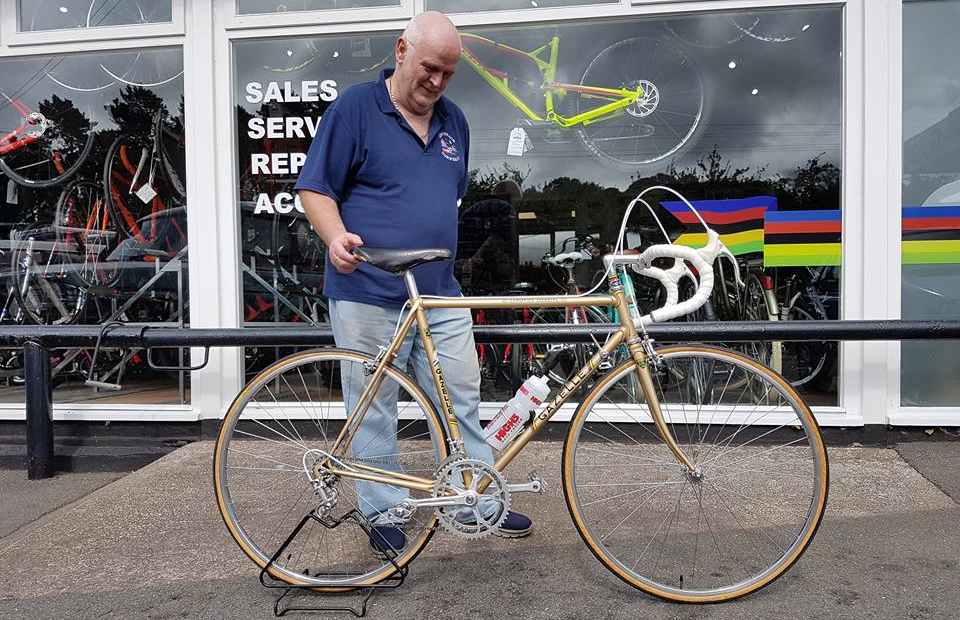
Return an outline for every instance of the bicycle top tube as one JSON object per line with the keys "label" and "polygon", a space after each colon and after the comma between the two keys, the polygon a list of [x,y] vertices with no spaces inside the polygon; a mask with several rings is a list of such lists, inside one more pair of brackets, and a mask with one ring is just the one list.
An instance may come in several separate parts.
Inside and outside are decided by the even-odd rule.
{"label": "bicycle top tube", "polygon": [[429,249],[417,250],[358,247],[353,250],[353,255],[360,260],[390,273],[403,276],[407,284],[410,299],[419,302],[423,308],[509,308],[542,307],[599,306],[616,306],[615,298],[611,295],[574,296],[570,295],[524,296],[509,295],[503,296],[422,296],[418,293],[411,269],[418,265],[452,258],[451,252],[446,249]]}

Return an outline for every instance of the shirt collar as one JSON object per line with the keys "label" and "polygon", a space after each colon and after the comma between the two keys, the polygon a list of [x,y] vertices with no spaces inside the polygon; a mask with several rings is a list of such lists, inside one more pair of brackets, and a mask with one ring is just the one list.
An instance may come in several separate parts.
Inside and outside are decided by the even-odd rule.
{"label": "shirt collar", "polygon": [[[380,111],[386,114],[400,115],[391,99],[386,83],[386,79],[393,75],[395,68],[386,68],[381,70],[375,90],[375,95]],[[448,115],[448,110],[445,96],[441,96],[434,106],[435,115],[442,121],[446,119]]]}

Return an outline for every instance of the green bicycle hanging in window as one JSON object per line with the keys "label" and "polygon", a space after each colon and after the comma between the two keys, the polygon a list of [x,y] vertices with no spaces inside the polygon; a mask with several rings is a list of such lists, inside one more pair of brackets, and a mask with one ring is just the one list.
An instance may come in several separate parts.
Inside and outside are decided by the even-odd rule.
{"label": "green bicycle hanging in window", "polygon": [[[545,128],[548,138],[573,130],[591,153],[607,162],[623,167],[637,168],[669,160],[694,141],[706,115],[705,85],[699,71],[687,55],[674,45],[654,37],[637,37],[618,41],[601,50],[586,67],[578,85],[557,81],[560,38],[557,34],[540,47],[527,52],[469,32],[461,35],[463,47],[462,58],[502,97],[523,113],[522,125]],[[499,53],[534,64],[539,74],[539,84],[523,75],[511,75],[484,62],[479,53]],[[544,113],[536,111],[516,93],[520,87],[543,94]],[[508,154],[521,155],[530,145],[523,145],[527,132],[514,130]],[[561,114],[561,101],[572,99],[572,105],[564,103]]]}

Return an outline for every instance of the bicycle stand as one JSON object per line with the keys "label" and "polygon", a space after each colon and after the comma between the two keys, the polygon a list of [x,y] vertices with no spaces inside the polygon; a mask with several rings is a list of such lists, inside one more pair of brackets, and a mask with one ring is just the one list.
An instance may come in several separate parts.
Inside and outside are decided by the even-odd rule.
{"label": "bicycle stand", "polygon": [[[370,527],[362,516],[355,508],[338,519],[320,518],[312,512],[303,517],[270,560],[262,569],[259,576],[260,584],[266,588],[284,590],[274,603],[274,616],[281,617],[290,612],[315,613],[349,612],[358,618],[365,617],[368,603],[375,590],[397,588],[404,582],[408,572],[408,567],[399,567],[395,562],[396,552],[388,552],[387,558],[395,569],[392,575],[379,583],[358,588],[361,593],[360,609],[350,606],[302,606],[284,605],[284,598],[296,591],[316,590],[316,586],[308,585],[291,585],[273,576],[269,570],[301,531],[311,520],[330,530],[344,524],[354,524],[360,527],[368,537],[371,533]],[[332,573],[321,575],[312,575],[321,579],[339,580],[351,575],[342,573]],[[344,592],[314,592],[328,596],[341,596],[355,594],[354,589]]]}

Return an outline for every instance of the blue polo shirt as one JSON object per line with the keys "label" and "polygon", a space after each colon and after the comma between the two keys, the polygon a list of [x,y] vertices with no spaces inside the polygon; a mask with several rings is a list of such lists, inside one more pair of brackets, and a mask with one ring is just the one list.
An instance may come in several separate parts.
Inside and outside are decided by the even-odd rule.
{"label": "blue polo shirt", "polygon": [[[425,146],[392,103],[385,82],[394,70],[382,70],[378,81],[355,85],[344,92],[324,113],[295,187],[324,194],[337,202],[346,231],[358,234],[369,247],[415,249],[446,248],[456,255],[458,225],[457,201],[467,190],[467,155],[469,148],[469,129],[462,111],[443,96],[435,105]],[[329,298],[399,308],[408,297],[403,279],[363,263],[352,274],[340,274],[327,258],[323,293]],[[418,266],[413,271],[421,294],[460,295],[460,286],[453,277],[453,261],[441,261]]]}

